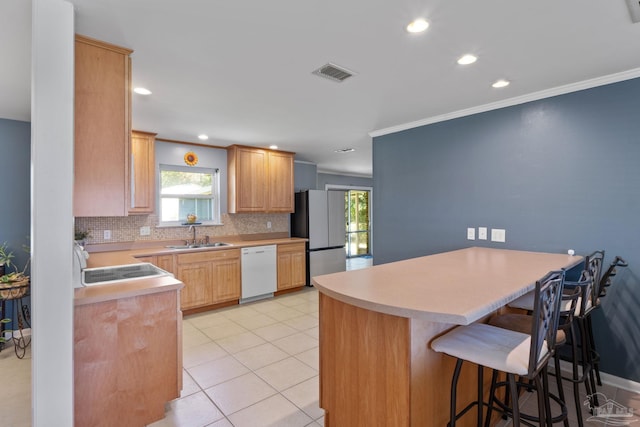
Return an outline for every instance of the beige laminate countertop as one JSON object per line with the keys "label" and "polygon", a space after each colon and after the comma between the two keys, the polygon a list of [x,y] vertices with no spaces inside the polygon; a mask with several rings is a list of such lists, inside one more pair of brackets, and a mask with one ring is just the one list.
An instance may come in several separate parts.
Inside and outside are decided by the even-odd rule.
{"label": "beige laminate countertop", "polygon": [[[159,242],[155,247],[153,242],[147,243],[146,247],[138,248],[133,244],[123,244],[119,246],[126,249],[98,252],[91,252],[87,264],[87,268],[95,268],[119,265],[124,265],[142,262],[136,258],[157,255],[169,255],[207,251],[214,251],[236,249],[245,247],[303,242],[308,240],[301,238],[273,238],[261,240],[244,240],[222,239],[231,244],[231,246],[185,249],[176,250],[165,247],[171,242]],[[170,276],[133,280],[128,282],[108,283],[101,285],[93,285],[75,289],[74,298],[74,305],[82,305],[159,292],[183,288],[182,282]]]}
{"label": "beige laminate countertop", "polygon": [[313,277],[312,282],[319,291],[342,302],[373,311],[409,318],[416,318],[436,322],[467,325],[478,320],[533,289],[536,281],[552,270],[569,269],[583,261],[582,256],[473,247],[464,249],[375,266],[368,268]]}

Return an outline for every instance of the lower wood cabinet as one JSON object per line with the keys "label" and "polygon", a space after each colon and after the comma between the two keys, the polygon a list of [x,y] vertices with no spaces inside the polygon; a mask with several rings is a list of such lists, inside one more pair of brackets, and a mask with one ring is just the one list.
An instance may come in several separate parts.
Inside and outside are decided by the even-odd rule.
{"label": "lower wood cabinet", "polygon": [[297,287],[304,286],[306,282],[305,242],[298,242],[289,244],[279,244],[277,248],[277,264],[278,270],[277,289],[278,291]]}
{"label": "lower wood cabinet", "polygon": [[171,290],[74,306],[74,426],[110,426],[137,427],[149,424],[165,417],[165,404],[179,396],[182,388],[182,316],[178,306],[178,289]]}
{"label": "lower wood cabinet", "polygon": [[181,292],[181,309],[186,310],[240,299],[241,289],[241,278],[240,249],[227,249],[229,250],[207,251],[176,255],[176,278],[185,284]]}

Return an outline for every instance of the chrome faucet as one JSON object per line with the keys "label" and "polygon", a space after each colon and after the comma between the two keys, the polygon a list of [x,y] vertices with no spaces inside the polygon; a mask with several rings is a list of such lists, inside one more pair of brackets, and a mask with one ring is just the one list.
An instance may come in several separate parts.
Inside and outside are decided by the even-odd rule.
{"label": "chrome faucet", "polygon": [[196,226],[194,225],[190,225],[189,227],[189,231],[193,231],[193,238],[192,245],[196,245],[197,244],[196,233]]}

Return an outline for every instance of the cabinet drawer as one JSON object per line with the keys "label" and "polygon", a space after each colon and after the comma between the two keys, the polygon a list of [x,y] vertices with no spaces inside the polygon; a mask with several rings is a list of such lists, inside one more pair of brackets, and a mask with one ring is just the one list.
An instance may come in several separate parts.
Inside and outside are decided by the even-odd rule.
{"label": "cabinet drawer", "polygon": [[214,260],[240,258],[240,249],[226,249],[224,250],[215,250],[184,254],[177,255],[177,262],[180,266],[180,264],[188,263],[205,262]]}
{"label": "cabinet drawer", "polygon": [[304,252],[305,250],[305,242],[295,242],[297,243],[278,244],[277,249],[278,253]]}

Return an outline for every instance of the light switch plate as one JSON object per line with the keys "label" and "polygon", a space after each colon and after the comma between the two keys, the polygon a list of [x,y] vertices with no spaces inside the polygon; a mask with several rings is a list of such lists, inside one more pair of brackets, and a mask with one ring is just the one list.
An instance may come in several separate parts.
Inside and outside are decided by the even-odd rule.
{"label": "light switch plate", "polygon": [[491,241],[496,242],[503,242],[503,244],[506,240],[506,233],[505,229],[492,229],[491,232]]}
{"label": "light switch plate", "polygon": [[478,227],[478,239],[481,240],[487,240],[487,227]]}
{"label": "light switch plate", "polygon": [[470,240],[475,240],[475,228],[470,227],[468,228],[467,229],[467,239]]}
{"label": "light switch plate", "polygon": [[142,226],[144,227],[140,227],[140,236],[149,236],[150,234],[150,226]]}
{"label": "light switch plate", "polygon": [[104,230],[103,235],[104,240],[110,240],[111,238],[111,230]]}

